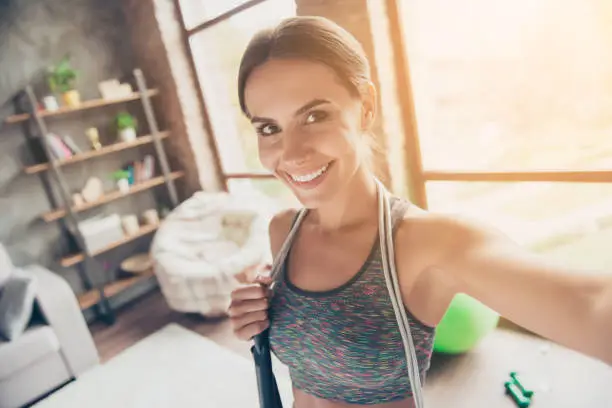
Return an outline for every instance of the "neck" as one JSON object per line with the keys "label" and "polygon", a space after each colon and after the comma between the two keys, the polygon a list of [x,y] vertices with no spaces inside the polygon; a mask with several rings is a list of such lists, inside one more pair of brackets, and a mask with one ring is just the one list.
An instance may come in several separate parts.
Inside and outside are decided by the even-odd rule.
{"label": "neck", "polygon": [[334,196],[333,200],[311,211],[313,216],[313,220],[322,231],[333,231],[356,225],[360,225],[372,219],[376,219],[376,215],[378,210],[377,183],[373,175],[366,169],[360,167],[348,183]]}

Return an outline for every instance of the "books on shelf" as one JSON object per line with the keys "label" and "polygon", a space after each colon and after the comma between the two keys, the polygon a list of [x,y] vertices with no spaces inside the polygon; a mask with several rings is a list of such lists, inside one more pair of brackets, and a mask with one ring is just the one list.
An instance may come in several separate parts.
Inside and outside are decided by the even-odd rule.
{"label": "books on shelf", "polygon": [[55,159],[62,160],[69,159],[75,154],[82,152],[78,147],[72,138],[68,135],[60,136],[54,133],[49,133],[46,137],[51,153]]}
{"label": "books on shelf", "polygon": [[62,135],[60,137],[66,146],[71,150],[73,154],[78,154],[83,152],[69,135]]}
{"label": "books on shelf", "polygon": [[146,155],[142,161],[134,161],[127,164],[124,169],[129,173],[128,180],[130,185],[144,182],[153,178],[155,169],[155,158],[151,155]]}

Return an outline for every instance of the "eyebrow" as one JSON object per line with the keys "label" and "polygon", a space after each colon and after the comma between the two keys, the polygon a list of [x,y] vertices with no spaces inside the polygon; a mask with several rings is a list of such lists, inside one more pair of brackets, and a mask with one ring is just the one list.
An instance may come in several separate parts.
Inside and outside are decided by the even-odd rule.
{"label": "eyebrow", "polygon": [[[324,104],[332,103],[328,99],[314,99],[297,109],[293,116],[298,116],[315,107]],[[255,116],[250,119],[251,123],[262,122],[274,122],[274,120],[270,118],[260,117]]]}

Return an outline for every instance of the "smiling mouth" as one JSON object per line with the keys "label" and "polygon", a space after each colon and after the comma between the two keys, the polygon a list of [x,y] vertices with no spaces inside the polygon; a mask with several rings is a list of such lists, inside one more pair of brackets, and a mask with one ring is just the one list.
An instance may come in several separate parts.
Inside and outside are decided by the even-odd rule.
{"label": "smiling mouth", "polygon": [[297,183],[307,183],[313,181],[318,178],[322,176],[327,170],[330,166],[331,162],[310,173],[297,175],[285,172],[290,176],[291,180]]}

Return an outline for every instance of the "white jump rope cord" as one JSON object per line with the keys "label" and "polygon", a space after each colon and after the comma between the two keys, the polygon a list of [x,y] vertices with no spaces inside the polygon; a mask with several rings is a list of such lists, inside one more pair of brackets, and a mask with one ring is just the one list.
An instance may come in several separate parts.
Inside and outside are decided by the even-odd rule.
{"label": "white jump rope cord", "polygon": [[414,400],[415,408],[424,408],[424,404],[418,362],[416,355],[410,328],[399,286],[395,262],[390,206],[388,194],[380,182],[378,182],[379,214],[379,230],[381,245],[381,250],[383,269],[388,290],[402,338],[407,364],[407,369]]}
{"label": "white jump rope cord", "polygon": [[[401,295],[396,271],[389,198],[384,186],[377,180],[379,224],[379,231],[383,270],[387,287],[401,335],[407,362],[407,367],[415,408],[424,408],[419,368],[408,320]],[[276,258],[271,271],[271,277],[275,282],[295,234],[307,212],[306,209],[301,209],[284,243]]]}

